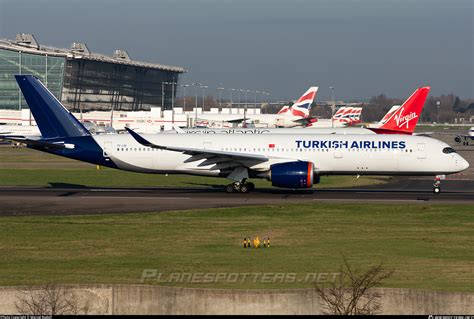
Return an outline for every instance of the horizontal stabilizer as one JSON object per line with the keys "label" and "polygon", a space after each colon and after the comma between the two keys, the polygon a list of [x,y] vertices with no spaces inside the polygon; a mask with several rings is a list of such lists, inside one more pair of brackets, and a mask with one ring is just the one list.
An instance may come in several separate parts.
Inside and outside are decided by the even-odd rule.
{"label": "horizontal stabilizer", "polygon": [[68,148],[74,148],[74,145],[70,144],[58,143],[52,143],[40,140],[33,140],[18,136],[1,136],[2,139],[15,142],[22,143],[34,148],[44,148],[54,150],[62,150]]}

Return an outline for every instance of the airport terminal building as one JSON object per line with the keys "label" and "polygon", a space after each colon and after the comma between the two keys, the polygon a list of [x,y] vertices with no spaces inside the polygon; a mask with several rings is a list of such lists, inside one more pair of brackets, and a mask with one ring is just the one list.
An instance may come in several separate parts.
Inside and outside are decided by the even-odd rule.
{"label": "airport terminal building", "polygon": [[135,61],[131,60],[126,50],[116,50],[112,56],[108,56],[91,52],[84,43],[73,43],[70,49],[61,49],[39,45],[34,36],[30,34],[18,34],[15,40],[0,39],[0,105],[0,109],[11,110],[20,110],[28,108],[14,77],[15,74],[32,74],[39,78],[60,101],[70,110],[74,112],[101,111],[148,111],[153,107],[159,107],[163,109],[170,109],[172,96],[176,94],[180,75],[187,71],[183,68]]}

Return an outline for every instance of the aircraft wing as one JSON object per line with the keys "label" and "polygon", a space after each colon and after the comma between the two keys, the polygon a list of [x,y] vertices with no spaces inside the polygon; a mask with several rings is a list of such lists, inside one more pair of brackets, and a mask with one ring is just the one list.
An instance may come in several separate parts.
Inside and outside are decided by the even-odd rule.
{"label": "aircraft wing", "polygon": [[[171,151],[179,152],[190,155],[192,155],[196,158],[191,158],[188,162],[206,159],[209,164],[215,164],[228,161],[235,160],[244,160],[262,163],[267,161],[271,158],[266,156],[261,155],[231,152],[191,148],[170,146],[158,145],[150,142],[137,133],[127,127],[126,129],[137,142],[145,146],[152,148],[161,149]],[[212,157],[215,160],[211,160]]]}
{"label": "aircraft wing", "polygon": [[237,181],[243,178],[248,178],[248,174],[247,169],[266,162],[271,162],[268,164],[291,162],[297,161],[300,159],[267,156],[255,154],[232,152],[183,147],[168,146],[155,144],[147,140],[129,128],[126,128],[130,135],[139,143],[147,147],[171,151],[179,152],[192,156],[183,162],[188,163],[204,160],[196,166],[201,167],[212,165],[214,166],[205,169],[216,170],[231,169],[232,171],[227,178],[232,179]]}
{"label": "aircraft wing", "polygon": [[67,148],[75,148],[73,147],[75,146],[62,143],[51,143],[46,141],[29,139],[22,136],[15,136],[12,135],[8,136],[1,136],[1,139],[25,144],[32,147],[43,148],[58,150],[61,150]]}

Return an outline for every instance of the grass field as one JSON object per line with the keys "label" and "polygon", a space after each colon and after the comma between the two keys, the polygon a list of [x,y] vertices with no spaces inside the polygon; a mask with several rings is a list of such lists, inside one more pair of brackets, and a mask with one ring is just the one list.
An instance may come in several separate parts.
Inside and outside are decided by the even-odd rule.
{"label": "grass field", "polygon": [[[396,272],[384,286],[474,292],[474,240],[472,233],[474,222],[472,205],[455,205],[321,204],[314,204],[252,207],[162,213],[96,216],[0,217],[0,285],[40,284],[49,282],[70,283],[138,283],[144,269],[156,269],[166,275],[175,272],[211,273],[216,272],[257,273],[295,273],[299,276],[317,272],[336,272],[342,255],[346,255],[351,263],[362,268],[382,262]],[[241,283],[159,283],[165,285],[223,288],[287,288],[312,287],[312,283],[271,283],[247,281]],[[271,236],[272,248],[242,249],[242,238]],[[156,284],[153,280],[146,284]]]}
{"label": "grass field", "polygon": [[416,132],[445,132],[447,133],[455,131],[458,132],[463,130],[466,134],[472,125],[454,125],[432,124],[422,124],[418,123],[416,127]]}
{"label": "grass field", "polygon": [[[214,187],[223,186],[231,182],[224,178],[217,178],[182,175],[163,175],[145,174],[121,171],[112,169],[104,169],[96,170],[95,168],[85,169],[17,169],[0,169],[0,186],[33,186],[78,187],[82,186],[95,187],[200,187],[205,186]],[[358,180],[353,176],[329,176],[321,178],[321,183],[315,186],[318,188],[363,186],[384,183],[390,179],[389,177],[364,176]],[[257,187],[271,187],[271,182],[259,179],[253,181]]]}
{"label": "grass field", "polygon": [[[182,187],[223,186],[231,182],[224,178],[213,178],[185,175],[162,175],[135,173],[105,168],[97,170],[96,166],[89,164],[24,148],[12,148],[8,146],[0,146],[0,186],[72,186],[107,187]],[[364,176],[357,180],[354,176],[331,176],[321,178],[321,183],[317,185],[318,188],[333,187],[346,187],[370,185],[388,182],[389,177],[372,177]],[[251,180],[259,187],[271,187],[271,183],[265,180]]]}

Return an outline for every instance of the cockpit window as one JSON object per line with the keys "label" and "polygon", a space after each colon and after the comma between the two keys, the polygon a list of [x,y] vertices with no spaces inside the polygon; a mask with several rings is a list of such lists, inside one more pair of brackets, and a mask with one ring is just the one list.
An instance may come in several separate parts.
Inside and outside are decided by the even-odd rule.
{"label": "cockpit window", "polygon": [[457,152],[453,149],[454,148],[449,147],[447,147],[443,149],[443,153],[448,154]]}

